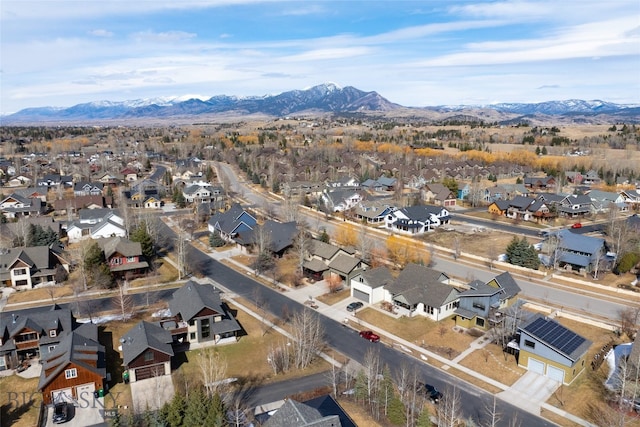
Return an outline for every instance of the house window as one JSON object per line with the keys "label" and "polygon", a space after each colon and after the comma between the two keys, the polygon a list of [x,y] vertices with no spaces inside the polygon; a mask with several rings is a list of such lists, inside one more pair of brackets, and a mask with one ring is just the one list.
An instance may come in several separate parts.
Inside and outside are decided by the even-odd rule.
{"label": "house window", "polygon": [[533,349],[535,348],[535,344],[534,342],[529,340],[525,340],[524,342],[525,346],[530,348]]}
{"label": "house window", "polygon": [[49,353],[53,351],[54,350],[56,346],[55,345],[52,345],[48,346],[48,351]]}
{"label": "house window", "polygon": [[77,370],[76,368],[72,368],[65,371],[65,378],[68,379],[76,378],[77,376]]}
{"label": "house window", "polygon": [[153,351],[150,350],[146,352],[144,356],[144,361],[146,362],[153,361],[154,357],[154,355]]}
{"label": "house window", "polygon": [[113,258],[112,260],[112,264],[117,265],[121,264],[122,262],[121,258]]}
{"label": "house window", "polygon": [[479,302],[475,302],[472,304],[473,308],[475,308],[479,310],[484,311],[485,309],[485,305]]}
{"label": "house window", "polygon": [[191,321],[190,319],[188,323],[189,325],[190,326],[194,326],[195,322],[194,318],[193,320],[192,318]]}
{"label": "house window", "polygon": [[196,334],[195,332],[191,332],[190,335],[190,340],[192,341],[196,339]]}
{"label": "house window", "polygon": [[201,335],[203,339],[210,337],[210,320],[208,319],[202,319],[201,322]]}
{"label": "house window", "polygon": [[477,317],[476,320],[476,326],[480,327],[484,327],[485,325],[485,320],[483,318]]}
{"label": "house window", "polygon": [[127,257],[127,262],[129,263],[136,262],[136,257]]}
{"label": "house window", "polygon": [[54,329],[50,330],[49,331],[49,336],[52,337],[56,337],[57,335],[57,331]]}
{"label": "house window", "polygon": [[14,276],[21,275],[26,275],[27,271],[25,268],[17,268],[19,269],[14,269]]}

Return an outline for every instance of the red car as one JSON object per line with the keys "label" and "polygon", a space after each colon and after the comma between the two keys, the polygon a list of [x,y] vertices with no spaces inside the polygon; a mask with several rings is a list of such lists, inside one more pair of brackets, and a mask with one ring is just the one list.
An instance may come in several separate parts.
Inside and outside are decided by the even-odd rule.
{"label": "red car", "polygon": [[371,331],[362,331],[358,334],[363,338],[368,340],[371,342],[378,342],[380,341],[380,337],[376,334]]}
{"label": "red car", "polygon": [[580,223],[575,223],[570,227],[573,229],[575,229],[582,228],[582,224]]}

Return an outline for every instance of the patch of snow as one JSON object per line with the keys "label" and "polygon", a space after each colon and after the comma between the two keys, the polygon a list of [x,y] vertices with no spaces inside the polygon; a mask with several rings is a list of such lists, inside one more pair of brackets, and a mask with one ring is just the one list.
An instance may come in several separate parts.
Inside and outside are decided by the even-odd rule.
{"label": "patch of snow", "polygon": [[152,317],[156,318],[171,317],[172,315],[170,309],[162,309],[152,313]]}
{"label": "patch of snow", "polygon": [[[80,318],[76,320],[80,323],[89,323],[91,322],[95,324],[101,324],[117,320],[122,321],[123,319],[122,314],[110,314],[89,318]],[[128,315],[124,320],[128,319],[132,316]]]}

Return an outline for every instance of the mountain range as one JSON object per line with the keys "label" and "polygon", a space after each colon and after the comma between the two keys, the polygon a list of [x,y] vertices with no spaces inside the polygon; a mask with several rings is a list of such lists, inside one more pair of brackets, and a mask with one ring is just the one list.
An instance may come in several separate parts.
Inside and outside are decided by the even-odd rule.
{"label": "mountain range", "polygon": [[462,121],[479,120],[509,123],[520,121],[531,122],[557,120],[587,123],[609,123],[623,121],[640,122],[640,106],[618,104],[597,100],[588,101],[580,100],[552,101],[537,103],[506,103],[483,105],[442,106],[424,107],[407,107],[391,102],[374,91],[366,92],[350,86],[342,88],[330,83],[318,85],[304,90],[294,90],[275,95],[256,97],[242,97],[219,95],[204,100],[195,98],[163,98],[117,102],[103,101],[80,104],[67,108],[45,107],[28,108],[0,118],[4,125],[59,123],[86,123],[119,121],[126,122],[137,122],[153,120],[170,121],[200,121],[222,116],[231,117],[261,116],[282,117],[295,115],[302,116],[329,114],[357,114],[394,117],[409,117],[435,121]]}

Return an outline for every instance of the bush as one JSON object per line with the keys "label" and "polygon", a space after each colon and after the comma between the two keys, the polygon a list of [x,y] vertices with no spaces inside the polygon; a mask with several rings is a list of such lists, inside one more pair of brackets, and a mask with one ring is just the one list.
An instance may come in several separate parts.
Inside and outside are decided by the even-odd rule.
{"label": "bush", "polygon": [[630,252],[623,255],[620,259],[617,265],[614,269],[614,274],[623,274],[628,272],[636,266],[640,260],[640,254],[632,252]]}

